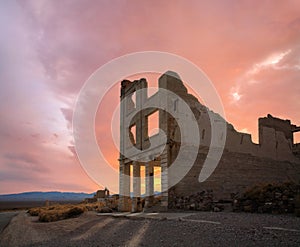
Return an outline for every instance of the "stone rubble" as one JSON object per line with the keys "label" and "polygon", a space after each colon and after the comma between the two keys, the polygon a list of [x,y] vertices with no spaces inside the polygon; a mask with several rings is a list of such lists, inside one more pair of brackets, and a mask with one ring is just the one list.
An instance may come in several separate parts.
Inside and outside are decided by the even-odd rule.
{"label": "stone rubble", "polygon": [[300,216],[299,212],[300,208],[300,184],[290,183],[285,183],[281,184],[271,184],[256,186],[250,189],[240,196],[238,195],[233,195],[233,211],[241,211],[253,213],[267,213],[276,214],[295,213]]}

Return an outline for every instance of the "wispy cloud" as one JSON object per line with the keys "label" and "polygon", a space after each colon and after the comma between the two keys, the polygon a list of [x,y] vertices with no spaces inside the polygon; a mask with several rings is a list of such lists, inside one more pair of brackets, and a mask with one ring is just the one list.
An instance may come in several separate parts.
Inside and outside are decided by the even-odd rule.
{"label": "wispy cloud", "polygon": [[[300,77],[299,73],[300,63],[299,35],[300,31],[300,3],[296,1],[264,1],[260,3],[253,1],[212,1],[208,2],[191,0],[187,5],[186,1],[120,1],[102,1],[91,2],[75,1],[2,1],[0,11],[1,38],[0,43],[0,168],[2,172],[0,183],[0,193],[5,192],[35,189],[43,186],[38,177],[42,175],[47,179],[46,187],[57,190],[71,187],[76,180],[83,188],[93,190],[98,188],[84,172],[74,154],[71,132],[72,114],[77,95],[85,80],[99,67],[111,59],[130,52],[149,50],[159,50],[178,54],[190,60],[206,72],[214,84],[223,101],[227,117],[239,130],[246,129],[253,134],[257,128],[257,118],[270,112],[275,116],[290,118],[299,125],[299,113]],[[96,122],[97,140],[113,166],[117,166],[118,153],[111,139],[111,115],[119,99],[118,85],[100,107]],[[35,164],[48,171],[35,176],[27,171],[36,169]],[[16,170],[24,175],[18,184]]]}
{"label": "wispy cloud", "polygon": [[246,76],[250,76],[258,73],[262,70],[269,67],[277,68],[276,65],[285,57],[290,53],[291,53],[291,49],[288,50],[283,52],[272,54],[262,61],[253,65],[253,66],[250,70],[246,72]]}

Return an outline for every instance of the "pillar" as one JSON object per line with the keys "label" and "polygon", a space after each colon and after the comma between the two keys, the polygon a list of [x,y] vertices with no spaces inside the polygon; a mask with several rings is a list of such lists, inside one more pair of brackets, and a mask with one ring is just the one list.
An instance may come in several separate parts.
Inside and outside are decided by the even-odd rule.
{"label": "pillar", "polygon": [[161,210],[166,211],[168,210],[168,160],[166,152],[161,155],[161,192]]}
{"label": "pillar", "polygon": [[145,167],[146,183],[146,195],[145,206],[146,208],[149,207],[153,206],[154,198],[154,172],[153,165],[149,162],[147,162]]}
{"label": "pillar", "polygon": [[141,177],[140,170],[140,164],[137,162],[133,162],[133,191],[132,208],[131,212],[136,212],[140,210],[138,207],[141,205],[138,205],[138,200],[140,200],[141,194],[141,180],[140,175]]}
{"label": "pillar", "polygon": [[130,207],[129,203],[130,199],[130,164],[124,164],[124,162],[122,160],[120,163],[120,174],[119,191],[120,195],[119,196],[119,211],[130,211]]}

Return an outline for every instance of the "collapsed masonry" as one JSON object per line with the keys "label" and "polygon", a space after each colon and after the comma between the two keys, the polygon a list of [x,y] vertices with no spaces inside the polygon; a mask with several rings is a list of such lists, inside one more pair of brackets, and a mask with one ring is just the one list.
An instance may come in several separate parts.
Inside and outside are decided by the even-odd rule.
{"label": "collapsed masonry", "polygon": [[[172,205],[173,198],[187,197],[205,190],[212,191],[216,200],[225,200],[230,199],[232,193],[242,193],[249,187],[261,183],[284,182],[289,181],[300,182],[300,144],[294,143],[293,134],[300,131],[300,127],[291,124],[290,120],[284,120],[270,116],[259,119],[259,144],[252,143],[251,134],[237,132],[232,125],[226,122],[227,129],[225,147],[222,157],[217,167],[212,174],[206,181],[199,183],[198,177],[206,158],[211,140],[211,128],[210,119],[218,119],[218,121],[225,121],[218,114],[214,113],[204,106],[192,95],[188,93],[186,88],[177,74],[173,72],[168,72],[159,77],[159,89],[170,90],[183,99],[190,107],[196,119],[199,129],[201,144],[198,150],[197,158],[192,167],[180,182],[170,188],[168,174],[162,172],[172,165],[181,147],[180,132],[177,121],[167,112],[161,109],[151,107],[143,110],[139,110],[157,97],[157,93],[148,98],[147,91],[140,89],[147,89],[147,80],[143,79],[133,81],[123,80],[121,84],[120,148],[120,179],[119,184],[120,188],[119,211],[140,211],[141,181],[141,168],[145,169],[145,175],[146,179],[145,186],[146,191],[145,208],[151,208],[154,204],[154,167],[161,167],[161,197],[159,205],[155,205],[156,209],[161,211],[166,210]],[[157,112],[159,116],[159,128],[165,132],[167,141],[163,152],[159,152],[159,147],[150,147],[149,141],[148,122],[152,114]],[[138,159],[149,157],[149,148],[152,154],[157,151],[158,155],[152,155],[150,160],[143,162],[137,161],[129,155],[124,155],[131,147],[128,143],[128,134],[131,144],[140,151]],[[180,113],[181,109],[180,102],[170,99],[167,104],[171,105],[171,109]],[[124,127],[126,117],[132,118],[129,128]],[[130,191],[130,182],[134,191]],[[129,97],[129,101],[121,101]],[[132,196],[132,201],[128,199]]]}

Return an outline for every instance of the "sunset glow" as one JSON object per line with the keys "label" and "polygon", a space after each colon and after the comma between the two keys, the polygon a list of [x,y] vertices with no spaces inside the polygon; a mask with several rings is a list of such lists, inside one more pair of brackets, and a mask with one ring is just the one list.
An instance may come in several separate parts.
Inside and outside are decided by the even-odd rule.
{"label": "sunset glow", "polygon": [[[32,1],[2,1],[0,11],[0,24],[2,34],[0,40],[0,100],[0,194],[28,191],[77,191],[92,192],[106,185],[97,184],[84,172],[76,155],[72,130],[72,119],[74,106],[81,88],[93,72],[106,63],[115,58],[132,52],[153,50],[174,53],[187,59],[203,70],[213,83],[223,103],[227,121],[233,124],[237,130],[251,133],[254,143],[258,140],[258,118],[268,114],[285,119],[290,119],[292,123],[300,126],[300,1],[193,1],[136,1]],[[119,132],[118,123],[112,128],[112,118],[120,99],[120,82],[116,82],[99,106],[96,118],[95,131],[98,144],[106,158],[113,168],[118,169],[118,147],[114,144],[112,131]],[[158,75],[134,75],[130,78],[147,77],[150,86],[156,86]],[[152,134],[157,133],[157,123],[155,118],[151,126]],[[294,138],[300,143],[300,137],[297,133]]]}

